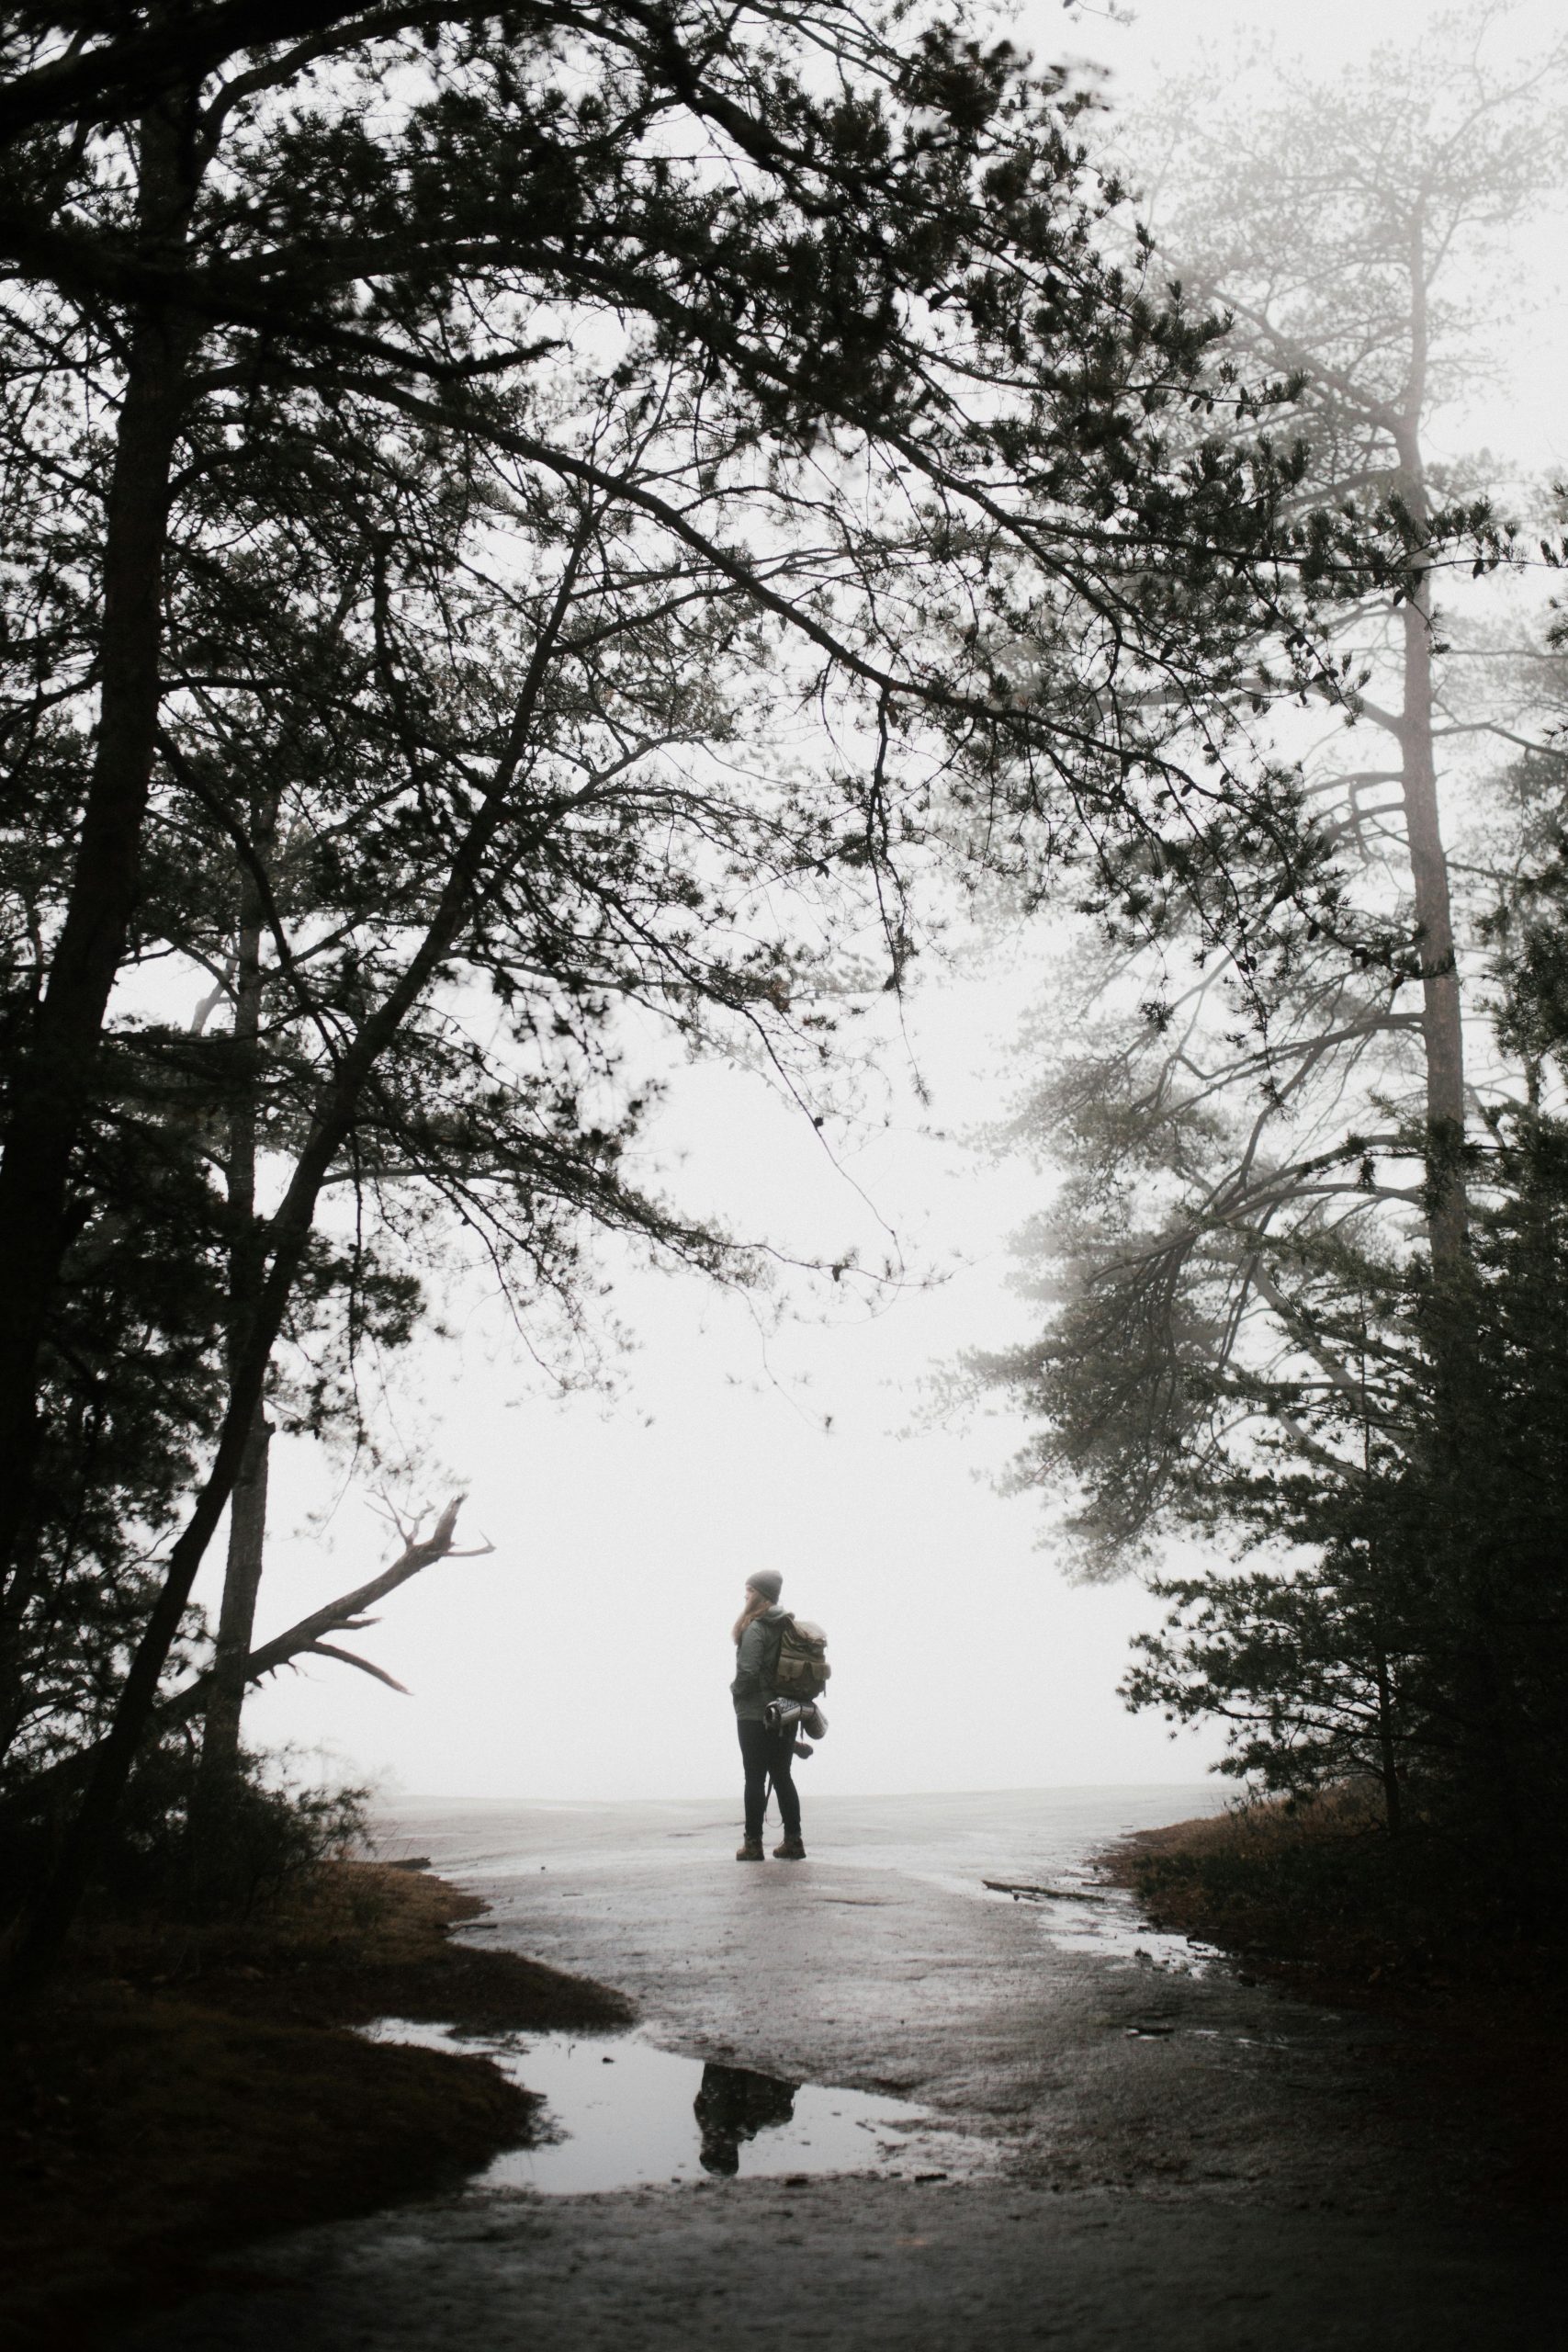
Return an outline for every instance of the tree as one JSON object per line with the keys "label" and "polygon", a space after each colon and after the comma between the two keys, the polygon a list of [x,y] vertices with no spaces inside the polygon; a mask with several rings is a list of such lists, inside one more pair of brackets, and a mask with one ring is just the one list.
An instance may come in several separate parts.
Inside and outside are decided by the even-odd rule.
{"label": "tree", "polygon": [[[638,1106],[615,1058],[616,1008],[639,1002],[699,1046],[750,1034],[794,1069],[822,1058],[802,901],[839,944],[875,926],[895,984],[917,942],[903,867],[934,820],[1033,865],[1086,830],[1112,881],[1121,842],[1190,837],[1195,799],[1276,842],[1294,816],[1223,726],[1205,776],[1172,775],[1171,732],[1227,676],[1320,540],[1278,531],[1279,469],[1241,451],[1172,454],[1167,412],[1237,396],[1206,371],[1213,329],[1111,266],[1064,85],[948,27],[878,28],[844,9],[536,8],[520,24],[437,4],[377,13],[281,4],[272,9],[121,10],[34,12],[15,41],[0,239],[12,259],[6,460],[46,593],[16,616],[10,711],[25,806],[53,794],[75,852],[43,876],[44,920],[17,925],[0,1237],[17,1287],[0,1362],[0,1550],[15,1580],[40,1553],[36,1453],[69,1262],[96,1204],[82,1173],[121,1069],[181,1078],[190,1134],[222,1137],[223,1184],[202,1202],[221,1419],[181,1430],[189,1471],[83,1804],[18,1964],[44,1965],[69,1917],[150,1723],[199,1561],[247,1464],[254,1486],[269,1367],[316,1308],[361,1313],[360,1252],[334,1253],[318,1221],[332,1187],[356,1187],[402,1261],[433,1200],[570,1297],[584,1217],[719,1264],[727,1248],[626,1181],[622,1156]],[[196,1041],[118,1009],[128,974],[164,953],[226,973],[231,1024]],[[243,1652],[239,1591],[220,1684]],[[998,652],[1027,637],[1035,653],[1021,679]]]}
{"label": "tree", "polygon": [[1242,362],[1290,385],[1278,426],[1303,437],[1302,501],[1355,511],[1406,551],[1399,578],[1340,571],[1342,596],[1314,625],[1345,666],[1317,730],[1306,714],[1280,734],[1280,755],[1299,760],[1316,845],[1339,876],[1339,894],[1304,910],[1283,867],[1233,944],[1215,953],[1197,878],[1161,897],[1142,935],[1113,932],[1098,959],[1075,944],[1074,1018],[1052,1007],[1049,1027],[1076,1040],[1028,1090],[1011,1137],[1066,1171],[1059,1201],[1021,1239],[1027,1283],[1050,1307],[1039,1340],[977,1362],[979,1378],[1010,1388],[1035,1421],[1019,1484],[1076,1483],[1092,1563],[1114,1569],[1180,1507],[1193,1471],[1220,1482],[1267,1430],[1321,1478],[1351,1475],[1302,1408],[1337,1392],[1393,1441],[1404,1391],[1363,1377],[1382,1342],[1358,1343],[1404,1254],[1424,1249],[1438,1278],[1463,1287],[1475,1107],[1491,1087],[1484,1021],[1478,1072],[1467,1082],[1461,978],[1481,910],[1456,906],[1438,787],[1473,781],[1476,746],[1507,741],[1520,714],[1502,701],[1517,666],[1434,605],[1438,581],[1490,562],[1508,546],[1467,469],[1433,464],[1431,422],[1484,361],[1495,323],[1465,288],[1562,157],[1566,50],[1560,40],[1523,63],[1507,54],[1507,11],[1483,6],[1429,27],[1418,53],[1391,46],[1338,86],[1264,55],[1217,104],[1185,88],[1145,134],[1168,248],[1190,288],[1228,306]]}
{"label": "tree", "polygon": [[[1562,1432],[1568,1381],[1568,1137],[1560,1116],[1535,1107],[1497,1123],[1498,1149],[1473,1226],[1462,1301],[1418,1268],[1406,1269],[1384,1316],[1384,1352],[1401,1349],[1404,1391],[1397,1447],[1362,1428],[1360,1476],[1329,1478],[1304,1471],[1276,1448],[1198,1502],[1213,1523],[1241,1529],[1276,1558],[1255,1570],[1160,1581],[1154,1590],[1176,1605],[1163,1631],[1143,1638],[1124,1690],[1132,1706],[1161,1708],[1173,1720],[1212,1714],[1232,1725],[1226,1769],[1292,1794],[1359,1775],[1382,1783],[1388,1829],[1399,1834],[1411,1813],[1465,1855],[1468,1873],[1537,1925],[1561,1909],[1554,1833],[1568,1787],[1561,1690],[1568,1658],[1568,1590],[1563,1571],[1568,1483]],[[1311,1409],[1325,1446],[1342,1447],[1352,1434],[1349,1402],[1338,1396]],[[1432,1324],[1462,1310],[1464,1347],[1443,1346]]]}
{"label": "tree", "polygon": [[1376,1778],[1392,1833],[1417,1822],[1489,1925],[1540,1930],[1562,1914],[1555,1828],[1568,1788],[1562,1690],[1568,1661],[1568,1468],[1562,1446],[1568,1269],[1568,910],[1560,628],[1553,624],[1530,669],[1545,740],[1502,779],[1490,912],[1475,928],[1475,976],[1494,1024],[1494,1082],[1484,1106],[1470,1245],[1459,1279],[1440,1282],[1421,1256],[1344,1263],[1337,1294],[1321,1298],[1314,1322],[1358,1374],[1357,1384],[1298,1396],[1300,1424],[1218,1471],[1189,1472],[1188,1516],[1259,1552],[1260,1566],[1155,1581],[1156,1595],[1176,1604],[1163,1630],[1139,1640],[1124,1695],[1177,1721],[1213,1715],[1231,1725],[1225,1770],[1295,1795],[1346,1778]]}

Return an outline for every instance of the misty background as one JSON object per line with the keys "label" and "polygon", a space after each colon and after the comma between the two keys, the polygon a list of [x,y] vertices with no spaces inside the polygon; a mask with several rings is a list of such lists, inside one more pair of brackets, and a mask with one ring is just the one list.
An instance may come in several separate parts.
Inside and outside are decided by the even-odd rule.
{"label": "misty background", "polygon": [[[787,1603],[827,1625],[834,1668],[829,1737],[803,1776],[805,1789],[870,1792],[1195,1780],[1221,1751],[1217,1724],[1170,1734],[1156,1717],[1129,1715],[1116,1693],[1130,1638],[1159,1614],[1136,1576],[1098,1586],[1068,1582],[1037,1498],[1000,1495],[994,1483],[1022,1435],[1008,1414],[944,1410],[939,1377],[962,1351],[1018,1339],[1028,1318],[1009,1288],[1010,1237],[1040,1203],[1048,1177],[976,1140],[1027,1080],[1013,1046],[1065,940],[1000,918],[983,927],[955,920],[952,965],[918,969],[908,1001],[874,1008],[857,1121],[829,1146],[760,1072],[649,1059],[666,1091],[639,1158],[685,1205],[780,1253],[773,1294],[736,1294],[644,1267],[616,1242],[599,1244],[609,1316],[626,1340],[604,1351],[604,1382],[565,1394],[508,1320],[481,1266],[455,1263],[431,1285],[446,1329],[388,1366],[384,1418],[417,1465],[389,1489],[403,1509],[466,1493],[460,1540],[491,1552],[441,1562],[393,1597],[359,1647],[410,1690],[407,1698],[325,1661],[273,1677],[248,1702],[246,1736],[376,1782],[384,1794],[564,1798],[715,1795],[736,1782],[728,1632],[748,1572],[779,1568]],[[1131,22],[1042,5],[996,17],[1043,59],[1078,56],[1105,69],[1111,107],[1136,110],[1176,75],[1225,71],[1260,35],[1310,43],[1313,70],[1354,72],[1375,42],[1420,43],[1428,7],[1323,0],[1310,12],[1272,0],[1147,0]],[[1502,486],[1568,469],[1560,212],[1549,207],[1517,238],[1524,290],[1493,319],[1495,370],[1434,421],[1435,451],[1491,450]],[[374,1569],[397,1545],[361,1470],[295,1439],[273,1447],[271,1532],[257,1632],[261,1640]],[[790,1266],[852,1252],[897,1268],[886,1284],[833,1284]],[[1557,30],[1555,9],[1534,4],[1506,11],[1508,35],[1527,47]],[[196,1597],[214,1609],[223,1559],[215,1544]]]}

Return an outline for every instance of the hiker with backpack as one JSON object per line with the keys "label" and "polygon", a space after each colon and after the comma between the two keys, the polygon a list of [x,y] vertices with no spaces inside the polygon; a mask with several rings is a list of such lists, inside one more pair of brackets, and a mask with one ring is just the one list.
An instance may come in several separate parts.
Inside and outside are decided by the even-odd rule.
{"label": "hiker with backpack", "polygon": [[762,1833],[770,1781],[778,1801],[784,1833],[773,1857],[792,1860],[804,1859],[799,1801],[793,1779],[796,1727],[812,1728],[819,1737],[827,1724],[813,1703],[828,1679],[826,1640],[819,1628],[795,1619],[780,1605],[783,1578],[776,1571],[763,1570],[748,1578],[742,1611],[732,1632],[737,1646],[737,1671],[731,1686],[744,1769],[744,1837],[736,1860],[759,1862],[764,1859]]}

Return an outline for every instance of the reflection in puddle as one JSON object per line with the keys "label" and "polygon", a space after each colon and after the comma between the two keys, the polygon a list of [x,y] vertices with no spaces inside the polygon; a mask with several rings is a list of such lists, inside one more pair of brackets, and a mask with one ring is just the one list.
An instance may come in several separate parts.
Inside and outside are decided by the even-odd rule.
{"label": "reflection in puddle", "polygon": [[946,2177],[972,2174],[989,2160],[987,2146],[937,2124],[928,2111],[897,2098],[796,2084],[750,2070],[688,2059],[657,2049],[636,2035],[584,2039],[565,2033],[497,2037],[463,2035],[447,2028],[386,2018],[367,2030],[371,2038],[490,2056],[509,2077],[547,2100],[545,2144],[504,2153],[480,2176],[482,2184],[570,2194],[728,2177],[877,2172],[892,2177],[939,2171]]}
{"label": "reflection in puddle", "polygon": [[740,2144],[753,2140],[763,2129],[779,2128],[793,2122],[795,2097],[802,2086],[746,2069],[711,2063],[705,2064],[694,2108],[700,2133],[699,2159],[704,2169],[712,2175],[729,2176],[739,2174]]}

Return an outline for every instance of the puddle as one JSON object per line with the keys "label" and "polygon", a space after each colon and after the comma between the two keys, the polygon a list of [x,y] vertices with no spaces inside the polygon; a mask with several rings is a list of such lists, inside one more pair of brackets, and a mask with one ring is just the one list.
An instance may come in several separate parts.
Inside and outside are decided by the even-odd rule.
{"label": "puddle", "polygon": [[1074,1885],[1071,1871],[1063,1871],[1057,1884],[1050,1887],[981,1882],[986,1900],[1026,1904],[1040,1913],[1044,1932],[1052,1943],[1063,1949],[1094,1951],[1120,1961],[1176,1974],[1204,1976],[1217,1970],[1225,1973],[1225,1955],[1217,1948],[1181,1935],[1154,1929],[1141,1918],[1127,1895],[1100,1883]]}
{"label": "puddle", "polygon": [[503,2153],[479,2178],[480,2184],[572,2194],[728,2178],[874,2172],[901,2177],[973,2176],[991,2160],[987,2146],[936,2123],[929,2111],[893,2097],[799,2084],[745,2069],[676,2056],[635,2037],[583,2039],[566,2033],[484,2038],[395,2018],[383,2018],[367,2030],[370,2038],[490,2056],[510,2078],[546,2098],[545,2127],[554,2135],[542,2145]]}

